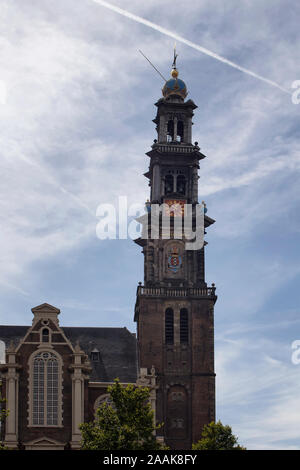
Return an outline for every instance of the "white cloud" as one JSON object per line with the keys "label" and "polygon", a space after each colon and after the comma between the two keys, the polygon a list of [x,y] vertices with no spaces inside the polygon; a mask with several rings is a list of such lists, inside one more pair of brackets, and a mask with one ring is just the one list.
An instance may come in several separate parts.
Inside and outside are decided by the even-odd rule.
{"label": "white cloud", "polygon": [[[147,200],[149,188],[143,174],[147,170],[148,158],[143,154],[150,149],[155,132],[152,120],[155,115],[154,103],[160,96],[162,81],[137,51],[141,48],[164,75],[168,74],[172,59],[173,40],[104,9],[90,1],[75,2],[67,0],[61,3],[24,1],[21,6],[4,0],[1,10],[3,28],[1,32],[0,80],[6,84],[6,104],[0,106],[1,185],[0,190],[0,255],[1,315],[5,323],[28,323],[29,306],[40,298],[40,287],[49,292],[45,279],[48,265],[56,259],[63,265],[95,241],[96,209],[99,203],[116,201],[118,195],[127,195],[130,202]],[[216,309],[220,323],[228,325],[227,335],[217,339],[217,393],[220,413],[249,446],[276,447],[279,441],[288,440],[293,447],[298,432],[295,393],[299,371],[276,352],[284,343],[269,340],[263,326],[254,323],[260,309],[285,283],[292,282],[299,274],[297,254],[286,258],[286,243],[277,244],[271,258],[268,250],[257,252],[253,249],[262,232],[274,243],[273,230],[282,230],[286,236],[295,236],[300,230],[298,218],[299,194],[297,175],[299,171],[299,108],[283,93],[187,47],[178,45],[180,76],[185,79],[192,99],[198,104],[194,119],[194,138],[209,157],[201,162],[199,195],[207,198],[209,214],[218,221],[208,234],[207,267],[211,264],[219,245],[225,247],[214,266],[219,297]],[[300,76],[297,41],[299,35],[297,5],[288,9],[282,0],[271,6],[261,2],[245,2],[237,7],[236,1],[186,1],[184,10],[179,0],[142,2],[135,0],[123,2],[113,0],[116,4],[169,29],[175,27],[179,34],[287,87]],[[107,268],[100,256],[94,260],[98,276],[93,298],[81,302],[63,288],[57,296],[69,319],[79,311],[90,312],[99,325],[98,308],[106,311],[100,318],[103,323],[112,321],[110,311],[115,313],[113,320],[131,318],[118,292],[128,292],[128,278],[133,266],[125,263],[112,280],[117,286],[114,299],[108,298],[100,282],[107,281]],[[287,318],[287,330],[293,333],[297,325],[286,317],[287,307],[282,312],[282,318]],[[262,322],[274,329],[274,320],[266,310]],[[96,284],[93,272],[87,282]],[[241,320],[240,331],[233,321]],[[5,294],[9,296],[10,304],[5,303]],[[99,244],[99,253],[107,247]]]}
{"label": "white cloud", "polygon": [[251,449],[297,448],[297,445],[289,443],[299,438],[299,425],[300,413],[297,401],[297,394],[299,378],[299,369],[291,363],[290,358],[291,353],[288,349],[290,345],[285,344],[253,334],[250,327],[250,333],[238,333],[233,339],[231,332],[226,337],[231,336],[232,338],[217,342],[218,347],[216,360],[217,368],[217,418],[233,427],[233,432],[238,435],[240,443]]}

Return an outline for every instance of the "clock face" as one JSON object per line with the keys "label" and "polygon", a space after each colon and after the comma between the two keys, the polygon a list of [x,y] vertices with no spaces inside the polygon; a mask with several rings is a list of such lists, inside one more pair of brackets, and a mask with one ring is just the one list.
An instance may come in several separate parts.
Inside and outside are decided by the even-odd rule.
{"label": "clock face", "polygon": [[163,204],[166,204],[165,210],[165,214],[166,216],[175,217],[182,217],[184,214],[184,205],[186,204],[186,200],[169,199],[165,199]]}

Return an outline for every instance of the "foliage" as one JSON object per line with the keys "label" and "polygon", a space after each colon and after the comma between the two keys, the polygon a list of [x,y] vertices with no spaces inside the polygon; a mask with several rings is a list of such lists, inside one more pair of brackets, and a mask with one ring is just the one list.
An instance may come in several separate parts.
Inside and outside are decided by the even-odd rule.
{"label": "foliage", "polygon": [[216,422],[218,423],[212,422],[204,427],[202,433],[202,438],[196,443],[192,445],[192,450],[247,450],[238,444],[238,440],[236,436],[232,434],[232,428],[228,425],[223,425],[220,421]]}
{"label": "foliage", "polygon": [[155,426],[153,422],[153,412],[149,403],[150,390],[146,387],[136,387],[131,384],[125,387],[121,386],[119,380],[115,378],[115,383],[107,388],[112,400],[112,405],[105,403],[98,408],[95,421],[81,424],[80,429],[82,433],[82,449],[87,450],[158,450],[163,448],[159,442],[157,442],[154,431],[160,428],[162,425]]}

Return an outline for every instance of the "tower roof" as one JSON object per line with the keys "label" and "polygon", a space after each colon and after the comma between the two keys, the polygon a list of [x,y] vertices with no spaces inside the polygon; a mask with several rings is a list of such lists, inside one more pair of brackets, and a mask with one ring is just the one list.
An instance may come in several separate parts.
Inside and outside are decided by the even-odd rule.
{"label": "tower roof", "polygon": [[176,95],[181,97],[184,99],[187,95],[187,89],[184,81],[175,77],[177,78],[172,78],[167,81],[164,86],[162,92],[164,97],[167,98],[171,95]]}

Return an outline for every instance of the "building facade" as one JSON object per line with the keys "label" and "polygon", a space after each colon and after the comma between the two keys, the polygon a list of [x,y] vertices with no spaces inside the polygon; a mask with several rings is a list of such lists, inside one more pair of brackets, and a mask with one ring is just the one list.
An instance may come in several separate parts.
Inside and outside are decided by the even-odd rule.
{"label": "building facade", "polygon": [[6,362],[0,365],[2,386],[2,396],[8,400],[6,404],[9,414],[2,429],[2,439],[9,448],[48,450],[76,449],[80,448],[81,435],[78,426],[84,422],[93,421],[97,407],[109,398],[107,388],[117,376],[123,384],[136,383],[142,379],[155,391],[154,382],[154,373],[147,378],[145,371],[141,371],[142,377],[137,374],[136,345],[136,336],[125,328],[60,327],[59,322],[60,310],[48,304],[43,304],[32,309],[33,319],[31,326],[0,326],[0,339],[6,346]]}
{"label": "building facade", "polygon": [[[0,366],[2,396],[6,397],[9,414],[1,430],[2,438],[7,446],[14,449],[80,449],[81,434],[78,427],[80,423],[93,420],[98,406],[109,399],[107,388],[117,376],[123,384],[131,383],[149,387],[151,391],[151,402],[156,421],[164,424],[157,436],[173,449],[188,449],[200,438],[203,425],[215,420],[214,323],[215,286],[206,286],[204,265],[205,246],[187,249],[185,236],[179,237],[175,227],[183,223],[187,203],[191,208],[193,228],[197,222],[199,163],[206,156],[201,153],[197,142],[192,143],[192,118],[197,107],[191,99],[186,100],[187,92],[185,83],[179,78],[175,60],[171,79],[165,83],[162,98],[156,103],[157,111],[155,120],[157,136],[148,155],[150,160],[149,168],[145,175],[150,185],[150,198],[146,204],[146,213],[141,219],[144,234],[135,241],[141,248],[144,258],[144,284],[138,285],[134,319],[137,324],[137,336],[124,328],[61,327],[59,323],[59,309],[46,303],[32,309],[33,319],[31,326],[0,326],[0,342],[5,345],[5,358]],[[165,216],[170,220],[169,235],[165,235],[163,222]],[[205,210],[204,221],[205,229],[214,223]],[[153,225],[153,215],[158,206],[160,210]]]}

